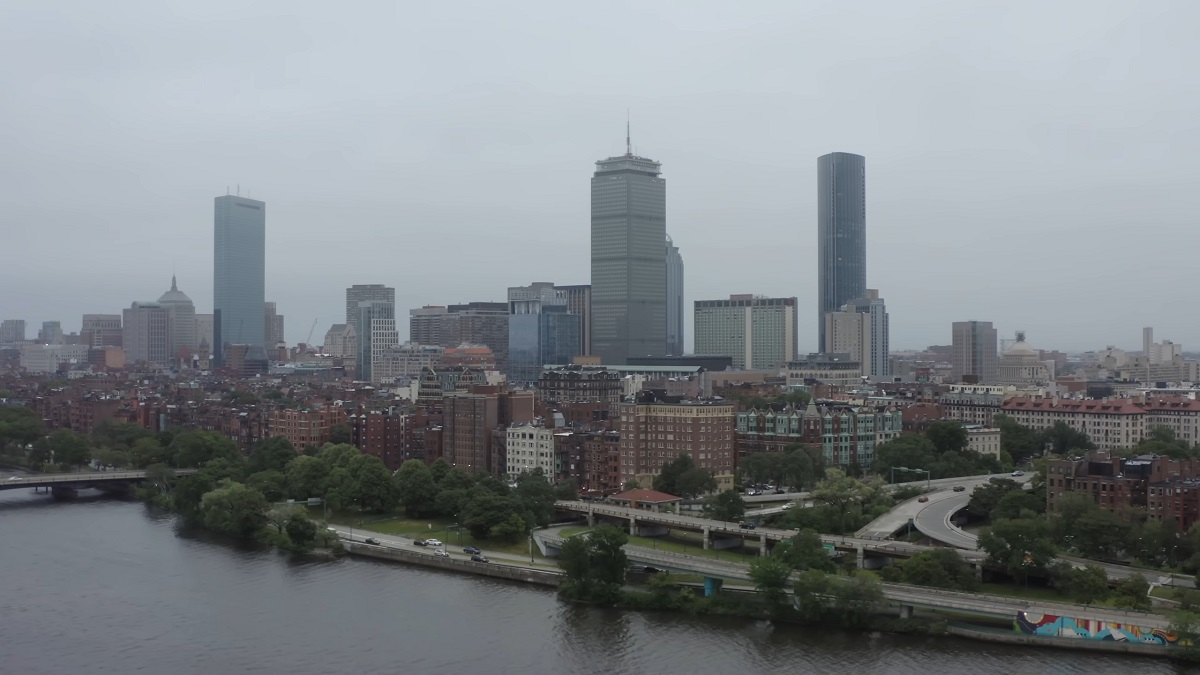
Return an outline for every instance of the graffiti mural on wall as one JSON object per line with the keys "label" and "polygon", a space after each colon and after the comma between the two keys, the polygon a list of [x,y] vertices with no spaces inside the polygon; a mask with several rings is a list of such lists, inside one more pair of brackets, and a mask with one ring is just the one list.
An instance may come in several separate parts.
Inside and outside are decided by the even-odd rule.
{"label": "graffiti mural on wall", "polygon": [[1157,645],[1172,645],[1178,641],[1177,636],[1162,629],[1148,629],[1137,626],[1082,618],[1075,618],[1044,614],[1018,612],[1015,623],[1018,632],[1030,635],[1079,638],[1097,640],[1120,641],[1135,643]]}

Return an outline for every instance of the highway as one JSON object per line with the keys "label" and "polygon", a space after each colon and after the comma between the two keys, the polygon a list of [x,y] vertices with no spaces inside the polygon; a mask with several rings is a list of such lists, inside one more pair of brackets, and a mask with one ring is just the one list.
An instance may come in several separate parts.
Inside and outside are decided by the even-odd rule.
{"label": "highway", "polygon": [[[359,543],[365,543],[366,538],[376,538],[384,547],[402,548],[406,550],[432,556],[439,547],[419,546],[415,545],[412,538],[381,534],[358,528],[352,528],[340,525],[329,525],[329,529],[336,531],[340,538]],[[493,562],[524,566],[528,567],[530,562],[529,556],[516,556],[505,553],[496,553],[483,549],[483,555]],[[440,547],[446,551],[449,557],[462,560],[470,560],[471,555],[462,553],[462,547],[451,541],[443,541],[444,546]],[[534,568],[545,571],[540,566]]]}
{"label": "highway", "polygon": [[[950,519],[954,513],[966,507],[975,488],[986,484],[993,478],[1004,478],[1026,483],[1032,476],[1015,477],[1010,474],[995,474],[982,476],[964,477],[934,481],[940,484],[935,491],[926,494],[928,501],[923,503],[916,498],[905,501],[859,530],[856,536],[872,539],[888,539],[911,521],[919,531],[932,539],[960,548],[971,550],[977,549],[976,537],[951,524]],[[966,489],[961,492],[954,492],[953,487],[960,485]]]}
{"label": "highway", "polygon": [[[65,474],[16,474],[0,480],[0,490],[27,487],[75,486],[84,487],[98,483],[138,480],[145,478],[146,471],[106,471],[96,472]],[[194,474],[197,469],[177,469],[174,473],[178,476]]]}

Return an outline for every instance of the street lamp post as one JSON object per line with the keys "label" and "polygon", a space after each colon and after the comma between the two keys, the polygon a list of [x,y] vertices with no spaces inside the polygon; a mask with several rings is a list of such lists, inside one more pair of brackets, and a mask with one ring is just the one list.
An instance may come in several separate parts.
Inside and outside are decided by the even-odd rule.
{"label": "street lamp post", "polygon": [[929,471],[920,468],[898,467],[891,467],[891,474],[890,483],[895,483],[895,475],[896,471],[900,471],[902,473],[911,473],[924,474],[927,479],[927,483],[926,488],[929,489],[931,484],[931,475]]}

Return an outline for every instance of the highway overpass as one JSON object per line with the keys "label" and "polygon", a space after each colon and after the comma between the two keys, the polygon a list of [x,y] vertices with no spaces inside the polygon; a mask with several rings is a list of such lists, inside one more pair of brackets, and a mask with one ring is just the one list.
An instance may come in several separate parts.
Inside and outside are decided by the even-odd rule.
{"label": "highway overpass", "polygon": [[[146,479],[146,471],[106,471],[66,474],[27,474],[11,476],[0,480],[0,490],[7,490],[23,488],[48,488],[52,490],[76,490],[90,488],[102,488],[140,482]],[[178,476],[194,474],[197,469],[178,469],[173,472]]]}

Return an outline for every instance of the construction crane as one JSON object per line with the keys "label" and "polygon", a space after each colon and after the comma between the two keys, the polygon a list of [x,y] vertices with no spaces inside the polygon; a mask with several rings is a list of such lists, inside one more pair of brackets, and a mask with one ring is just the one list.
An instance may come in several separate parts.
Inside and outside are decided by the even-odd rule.
{"label": "construction crane", "polygon": [[307,347],[312,348],[311,340],[319,319],[314,319],[312,326],[308,335],[305,343]]}

